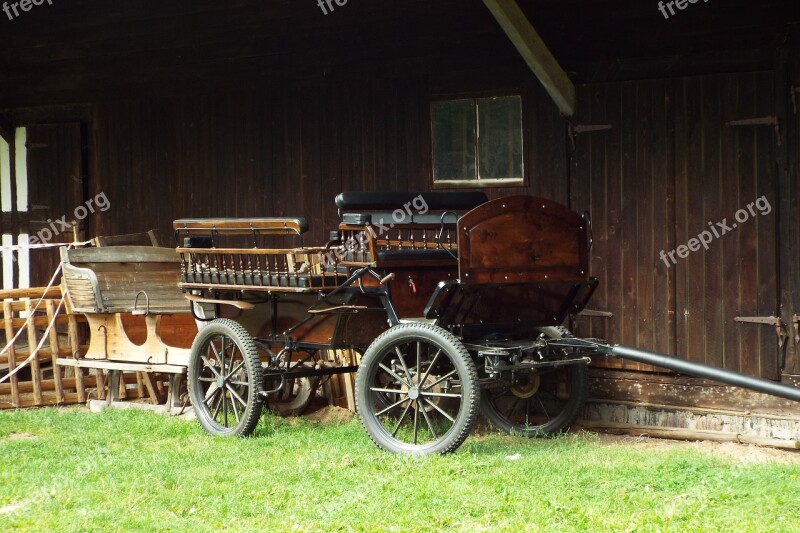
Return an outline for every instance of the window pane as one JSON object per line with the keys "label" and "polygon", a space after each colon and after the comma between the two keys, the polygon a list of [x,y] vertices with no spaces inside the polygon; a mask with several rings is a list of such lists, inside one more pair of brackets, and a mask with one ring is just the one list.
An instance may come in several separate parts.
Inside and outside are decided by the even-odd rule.
{"label": "window pane", "polygon": [[521,99],[518,95],[509,97],[485,98],[478,100],[479,134],[480,179],[523,179],[521,104]]}
{"label": "window pane", "polygon": [[473,99],[432,102],[431,106],[434,174],[434,181],[477,179],[475,159],[475,141],[476,127],[475,104]]}

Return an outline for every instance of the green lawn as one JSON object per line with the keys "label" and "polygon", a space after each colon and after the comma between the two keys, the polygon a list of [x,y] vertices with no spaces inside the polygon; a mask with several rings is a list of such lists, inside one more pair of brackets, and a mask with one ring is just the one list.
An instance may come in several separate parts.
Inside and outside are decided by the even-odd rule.
{"label": "green lawn", "polygon": [[187,530],[370,531],[480,530],[615,531],[800,531],[800,464],[743,464],[684,449],[644,450],[622,445],[602,446],[596,435],[582,434],[549,440],[532,440],[495,435],[469,438],[456,454],[442,457],[406,457],[378,451],[356,421],[322,426],[308,421],[264,417],[253,438],[232,440],[207,437],[196,424],[146,412],[111,410],[95,415],[83,410],[40,410],[0,413],[0,530],[71,531]]}

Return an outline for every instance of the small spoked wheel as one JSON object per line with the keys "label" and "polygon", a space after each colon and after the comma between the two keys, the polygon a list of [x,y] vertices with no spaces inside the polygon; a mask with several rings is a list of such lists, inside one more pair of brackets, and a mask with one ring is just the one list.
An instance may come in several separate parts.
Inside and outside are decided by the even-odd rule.
{"label": "small spoked wheel", "polygon": [[[540,370],[526,370],[504,373],[501,379],[485,387],[482,392],[481,405],[482,413],[492,425],[505,432],[530,438],[556,435],[565,431],[575,422],[586,400],[588,384],[588,372],[586,363],[576,363],[557,367],[547,367]],[[560,328],[542,328],[544,333],[553,339],[564,335]]]}
{"label": "small spoked wheel", "polygon": [[356,405],[362,424],[374,442],[380,447],[390,452],[415,454],[450,453],[462,444],[474,424],[479,407],[480,396],[475,365],[468,352],[456,337],[443,329],[429,324],[409,323],[393,327],[375,339],[363,356],[356,380]]}
{"label": "small spoked wheel", "polygon": [[263,379],[261,362],[253,339],[241,325],[229,319],[216,319],[201,329],[192,345],[188,373],[189,393],[198,421],[205,431],[215,436],[246,436],[251,434],[258,422],[263,406]]}

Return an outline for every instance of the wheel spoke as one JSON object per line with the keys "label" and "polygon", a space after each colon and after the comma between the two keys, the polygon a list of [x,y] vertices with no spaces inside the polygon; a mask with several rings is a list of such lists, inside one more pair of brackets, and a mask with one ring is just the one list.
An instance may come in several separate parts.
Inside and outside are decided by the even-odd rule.
{"label": "wheel spoke", "polygon": [[221,378],[221,375],[217,370],[214,365],[212,365],[210,361],[207,357],[208,356],[201,356],[201,359],[205,365],[206,368],[210,370],[214,375],[217,378]]}
{"label": "wheel spoke", "polygon": [[419,394],[424,397],[428,397],[451,398],[461,398],[461,394],[450,393],[446,393],[424,392],[424,391]]}
{"label": "wheel spoke", "polygon": [[395,437],[401,425],[413,403],[414,402],[410,402],[406,407],[403,412],[396,425],[392,433],[392,437]]}
{"label": "wheel spoke", "polygon": [[370,387],[370,391],[373,392],[379,392],[391,394],[401,394],[405,392],[401,389],[392,389],[388,388]]}
{"label": "wheel spoke", "polygon": [[216,390],[223,393],[218,395],[217,398],[216,404],[213,410],[211,418],[214,420],[216,420],[221,408],[224,395],[223,389],[219,388]]}
{"label": "wheel spoke", "polygon": [[375,413],[375,416],[380,416],[395,408],[400,406],[403,402],[410,401],[410,398],[406,397],[380,411]]}
{"label": "wheel spoke", "polygon": [[[240,423],[240,418],[237,407],[236,406],[234,402],[232,397],[230,404],[231,404],[231,409],[233,412],[237,424]],[[233,396],[234,392],[232,389],[231,389],[229,389],[229,391]]]}
{"label": "wheel spoke", "polygon": [[438,439],[438,437],[437,433],[434,428],[428,415],[427,410],[423,408],[421,411],[430,431],[433,438],[434,439]]}
{"label": "wheel spoke", "polygon": [[[240,402],[242,406],[246,409],[247,405],[247,403],[236,391],[229,387],[228,390],[233,398]],[[233,407],[235,407],[235,405],[231,402]]]}
{"label": "wheel spoke", "polygon": [[431,384],[423,388],[424,391],[428,391],[432,389],[431,388],[435,386],[456,374],[457,374],[457,370],[452,370],[452,371],[441,377]]}
{"label": "wheel spoke", "polygon": [[239,364],[226,375],[226,379],[230,378],[233,374],[237,373],[245,364],[245,360],[242,360]]}
{"label": "wheel spoke", "polygon": [[227,391],[223,391],[222,400],[223,405],[222,405],[224,425],[225,427],[229,427],[228,424],[228,408],[227,395]]}
{"label": "wheel spoke", "polygon": [[204,403],[209,407],[211,406],[209,402],[214,396],[216,394],[221,390],[219,387],[213,386],[215,387],[209,387],[209,388],[206,392],[204,400]]}
{"label": "wheel spoke", "polygon": [[402,378],[388,367],[382,363],[378,366],[382,369],[389,374],[403,385],[404,385],[410,389],[412,385],[407,381]]}
{"label": "wheel spoke", "polygon": [[399,359],[404,372],[408,379],[409,385],[413,385],[413,380],[411,375],[409,371],[404,358],[399,348],[400,347],[395,347],[395,351]]}
{"label": "wheel spoke", "polygon": [[416,375],[418,379],[417,381],[417,385],[421,385],[421,381],[419,381],[420,373],[420,363],[422,356],[422,354],[421,341],[418,340],[416,344],[417,344],[416,363]]}
{"label": "wheel spoke", "polygon": [[449,414],[444,411],[437,405],[429,400],[423,398],[424,402],[425,402],[429,405],[435,409],[452,423],[455,423],[455,419],[450,416]]}
{"label": "wheel spoke", "polygon": [[551,418],[546,408],[542,402],[540,397],[536,396],[537,400],[542,409],[542,411],[547,419],[550,420]]}
{"label": "wheel spoke", "polygon": [[425,372],[424,376],[420,379],[418,383],[425,383],[430,373],[435,365],[437,360],[442,353],[442,349],[439,349]]}
{"label": "wheel spoke", "polygon": [[414,410],[413,433],[413,443],[416,445],[418,442],[418,423],[420,407],[419,402],[418,400],[412,403],[415,403]]}

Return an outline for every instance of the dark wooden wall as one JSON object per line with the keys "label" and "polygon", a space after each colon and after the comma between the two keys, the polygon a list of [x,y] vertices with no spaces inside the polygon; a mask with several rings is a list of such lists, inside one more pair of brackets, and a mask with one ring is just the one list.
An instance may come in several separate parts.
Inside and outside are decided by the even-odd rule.
{"label": "dark wooden wall", "polygon": [[[429,87],[427,79],[406,78],[381,80],[357,79],[311,84],[290,88],[270,87],[224,91],[198,96],[96,104],[91,107],[92,172],[89,191],[91,195],[105,192],[113,207],[103,216],[96,217],[90,232],[101,234],[137,232],[153,227],[164,241],[169,239],[172,219],[183,217],[239,216],[305,216],[312,227],[306,241],[319,243],[337,223],[334,196],[344,190],[431,190]],[[565,124],[542,91],[531,79],[523,88],[525,94],[526,136],[526,171],[529,187],[491,189],[492,196],[532,192],[567,204]]]}
{"label": "dark wooden wall", "polygon": [[[772,72],[731,75],[694,76],[680,79],[597,84],[580,87],[579,123],[610,124],[613,129],[579,136],[571,170],[573,208],[593,213],[596,243],[592,259],[593,273],[603,280],[592,306],[613,313],[612,318],[592,318],[589,329],[584,318],[581,331],[635,346],[644,346],[663,353],[678,354],[714,365],[774,379],[779,377],[778,337],[770,326],[734,322],[734,317],[775,316],[778,310],[777,253],[778,218],[776,148],[779,138],[772,126],[727,126],[727,122],[776,115]],[[669,253],[709,228],[710,221],[720,233],[723,220],[730,230],[718,238],[710,232],[708,248],[688,253],[688,257],[662,260],[659,252]],[[758,208],[737,226],[735,213],[763,196],[765,215]]]}

